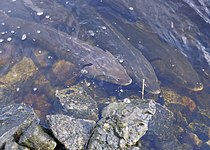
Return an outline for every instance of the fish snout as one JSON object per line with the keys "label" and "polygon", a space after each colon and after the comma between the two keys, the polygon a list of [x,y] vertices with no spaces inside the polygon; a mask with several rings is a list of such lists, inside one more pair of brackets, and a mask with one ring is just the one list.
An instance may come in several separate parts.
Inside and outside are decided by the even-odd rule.
{"label": "fish snout", "polygon": [[123,78],[118,78],[117,81],[118,83],[117,84],[125,86],[130,85],[132,83],[132,79],[128,76]]}
{"label": "fish snout", "polygon": [[147,85],[145,86],[145,90],[150,93],[156,95],[161,93],[161,91],[160,87],[158,83],[153,83],[153,84],[149,86]]}
{"label": "fish snout", "polygon": [[203,83],[200,82],[196,83],[196,85],[192,88],[191,89],[191,90],[197,92],[195,91],[199,91],[203,90],[204,86],[203,87]]}

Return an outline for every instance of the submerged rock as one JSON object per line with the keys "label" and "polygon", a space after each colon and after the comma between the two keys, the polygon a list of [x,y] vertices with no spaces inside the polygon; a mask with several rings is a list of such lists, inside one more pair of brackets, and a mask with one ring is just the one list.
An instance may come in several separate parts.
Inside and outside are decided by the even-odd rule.
{"label": "submerged rock", "polygon": [[196,134],[202,141],[207,142],[210,138],[210,127],[197,120],[194,120],[188,125],[187,129]]}
{"label": "submerged rock", "polygon": [[190,98],[186,96],[183,96],[183,97],[175,92],[168,88],[161,88],[162,94],[167,106],[171,104],[179,104],[185,107],[186,107],[192,112],[196,109],[196,105],[194,101]]}
{"label": "submerged rock", "polygon": [[37,70],[35,65],[31,59],[29,58],[24,57],[23,59],[12,67],[8,73],[3,76],[0,77],[0,83],[6,87],[7,88],[13,89],[16,85],[18,89],[18,84],[22,84],[20,85],[23,86],[22,83],[24,83],[28,80],[32,78],[37,72],[39,70]]}
{"label": "submerged rock", "polygon": [[156,109],[155,102],[152,100],[148,100],[132,99],[130,103],[120,102],[115,102],[110,104],[106,107],[104,109],[102,113],[102,119],[97,123],[87,146],[87,149],[100,149],[98,150],[107,149],[126,149],[136,144],[141,137],[145,134],[148,129],[148,123],[151,118],[155,113]]}
{"label": "submerged rock", "polygon": [[174,123],[176,120],[176,119],[173,113],[164,106],[160,105],[161,104],[156,104],[156,112],[152,119],[149,123],[149,129],[145,137],[146,141],[150,141],[152,144],[149,148],[153,147],[157,149],[162,149],[181,150],[190,150],[191,148],[189,145],[181,144],[179,140],[177,139],[176,134],[178,128],[177,127]]}
{"label": "submerged rock", "polygon": [[20,137],[24,130],[28,128],[32,123],[38,123],[39,121],[32,108],[27,106],[23,104],[13,104],[11,105],[10,105],[3,107],[0,108],[0,148],[2,148],[5,144],[8,141],[12,141],[14,137],[15,141],[16,140]]}
{"label": "submerged rock", "polygon": [[56,91],[56,97],[58,97],[61,103],[66,110],[75,117],[77,118],[94,120],[97,121],[98,119],[98,109],[97,102],[89,95],[87,93],[84,89],[83,87],[79,86],[76,85],[66,89]]}
{"label": "submerged rock", "polygon": [[48,115],[47,118],[48,122],[49,120],[50,129],[52,130],[53,134],[65,147],[66,148],[70,150],[80,150],[84,149],[85,144],[88,142],[88,139],[93,128],[95,124],[95,121],[82,119],[76,119],[69,116],[63,115]]}

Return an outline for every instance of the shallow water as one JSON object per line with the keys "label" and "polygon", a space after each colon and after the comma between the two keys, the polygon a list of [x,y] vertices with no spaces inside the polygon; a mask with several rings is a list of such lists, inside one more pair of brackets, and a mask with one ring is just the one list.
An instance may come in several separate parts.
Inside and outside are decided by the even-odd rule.
{"label": "shallow water", "polygon": [[[199,78],[203,85],[203,90],[199,89],[193,91],[177,82],[177,78],[169,78],[173,73],[170,72],[170,67],[167,71],[159,64],[170,65],[172,71],[176,67],[179,74],[189,74],[188,77],[194,77],[194,73],[186,69],[180,69],[183,62],[175,63],[177,64],[170,63],[169,57],[150,57],[150,53],[146,57],[153,67],[158,78],[162,92],[157,95],[150,94],[146,90],[144,98],[154,98],[159,103],[165,106],[175,114],[177,120],[173,123],[183,131],[177,131],[176,137],[181,144],[187,143],[194,149],[205,149],[209,147],[210,127],[209,117],[210,111],[210,36],[210,2],[207,0],[184,0],[172,1],[154,0],[148,1],[144,0],[140,1],[137,0],[132,2],[124,0],[119,4],[110,0],[98,1],[93,1],[89,4],[82,1],[63,1],[59,0],[55,1],[45,0],[1,0],[0,11],[10,17],[18,18],[32,23],[25,33],[24,26],[14,26],[14,22],[10,21],[10,27],[5,24],[5,17],[0,16],[0,79],[1,97],[2,105],[13,101],[18,103],[22,102],[31,105],[42,120],[43,125],[46,114],[68,113],[60,104],[58,99],[55,95],[55,91],[78,84],[82,86],[96,98],[100,109],[116,98],[122,100],[131,96],[142,96],[141,86],[133,81],[132,85],[124,86],[130,79],[120,80],[124,85],[115,84],[103,81],[105,72],[99,78],[89,77],[84,67],[90,67],[92,63],[79,64],[84,61],[78,62],[81,57],[72,57],[71,61],[66,57],[71,56],[50,50],[59,45],[56,43],[41,43],[42,36],[35,36],[43,30],[38,28],[43,26],[52,28],[55,33],[43,36],[63,44],[60,49],[65,48],[65,42],[59,32],[61,31],[75,39],[79,38],[92,45],[100,48],[100,46],[93,42],[90,37],[96,37],[98,31],[90,30],[81,36],[82,28],[88,21],[85,17],[81,16],[81,20],[78,19],[77,8],[82,7],[91,7],[111,24],[116,24],[111,19],[111,15],[116,16],[121,19],[132,27],[134,25],[142,31],[148,37],[142,38],[141,42],[136,49],[143,49],[142,53],[144,56],[144,51],[151,51],[159,45],[167,51],[174,50],[182,54],[186,60],[192,67]],[[120,31],[127,30],[122,24],[117,24],[116,32],[117,31],[124,36],[124,40],[134,45],[135,40],[130,39],[131,37]],[[189,124],[198,121],[202,127],[203,124],[203,131],[207,130],[208,134],[197,128],[190,128]],[[124,60],[121,56],[123,49],[119,51],[118,60],[119,64],[126,62],[131,64],[132,60]],[[151,147],[156,148],[153,140],[148,140],[146,136],[142,139],[148,142]],[[180,60],[178,54],[174,53],[173,60]],[[76,55],[83,56],[87,55],[79,51]],[[98,69],[91,68],[95,74]],[[106,26],[99,27],[106,31]],[[125,76],[125,74],[119,74],[119,77]],[[138,38],[138,34],[132,36]],[[110,67],[105,71],[110,71]],[[189,80],[193,82],[194,78]],[[106,43],[103,39],[101,42]],[[31,28],[31,32],[27,31]]]}

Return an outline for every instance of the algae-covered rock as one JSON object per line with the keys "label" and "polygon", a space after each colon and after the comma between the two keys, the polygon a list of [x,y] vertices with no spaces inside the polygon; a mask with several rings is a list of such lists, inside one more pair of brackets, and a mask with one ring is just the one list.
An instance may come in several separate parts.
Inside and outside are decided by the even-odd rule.
{"label": "algae-covered rock", "polygon": [[190,98],[186,96],[183,96],[182,98],[182,96],[178,94],[174,91],[168,88],[161,88],[162,94],[163,97],[166,102],[166,105],[174,104],[178,104],[182,105],[186,107],[192,112],[195,110],[196,106],[195,102]]}
{"label": "algae-covered rock", "polygon": [[84,87],[78,86],[77,85],[66,89],[61,90],[57,90],[55,95],[59,98],[60,102],[66,110],[74,116],[74,117],[82,119],[88,119],[97,121],[98,119],[98,109],[97,102],[82,88]]}
{"label": "algae-covered rock", "polygon": [[155,104],[156,103],[152,100],[130,99],[131,103],[119,102],[115,102],[110,104],[106,107],[104,109],[102,113],[102,119],[98,121],[98,122],[89,141],[87,148],[92,150],[93,149],[100,149],[98,150],[107,149],[127,149],[132,146],[136,144],[141,137],[145,134],[148,129],[148,123],[152,116],[153,114],[154,116],[156,109]]}
{"label": "algae-covered rock", "polygon": [[18,143],[22,145],[26,146],[32,149],[37,149],[50,150],[54,150],[54,149],[56,146],[56,142],[47,134],[46,134],[40,126],[36,124],[33,124],[24,131],[20,138]]}
{"label": "algae-covered rock", "polygon": [[210,138],[210,127],[197,120],[193,120],[188,126],[187,129],[196,134],[201,140],[205,142],[209,140]]}
{"label": "algae-covered rock", "polygon": [[69,86],[69,85],[73,84],[76,80],[76,78],[79,74],[79,70],[77,65],[74,64],[69,61],[62,60],[58,60],[52,67],[54,68],[52,68],[52,72],[54,76],[53,84],[54,83],[58,83],[56,84],[63,83],[64,83]]}
{"label": "algae-covered rock", "polygon": [[19,84],[25,82],[36,74],[38,70],[33,62],[30,58],[24,57],[21,61],[16,64],[10,69],[8,73],[1,77],[0,76],[0,80],[1,86],[4,86],[8,88],[12,89]]}
{"label": "algae-covered rock", "polygon": [[69,116],[63,115],[49,115],[48,114],[47,119],[49,123],[51,131],[52,129],[53,134],[65,147],[66,148],[70,150],[83,150],[85,146],[86,142],[87,143],[92,130],[95,124],[95,121],[83,119],[76,119]]}

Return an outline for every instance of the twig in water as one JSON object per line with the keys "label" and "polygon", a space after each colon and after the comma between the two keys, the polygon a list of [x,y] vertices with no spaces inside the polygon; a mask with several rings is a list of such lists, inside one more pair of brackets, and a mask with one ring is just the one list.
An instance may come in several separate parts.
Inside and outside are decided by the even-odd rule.
{"label": "twig in water", "polygon": [[142,99],[144,99],[144,89],[145,83],[145,79],[143,79],[142,82],[142,93],[141,91],[142,95]]}

